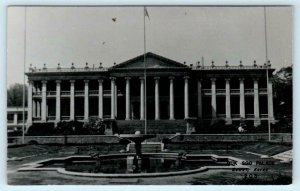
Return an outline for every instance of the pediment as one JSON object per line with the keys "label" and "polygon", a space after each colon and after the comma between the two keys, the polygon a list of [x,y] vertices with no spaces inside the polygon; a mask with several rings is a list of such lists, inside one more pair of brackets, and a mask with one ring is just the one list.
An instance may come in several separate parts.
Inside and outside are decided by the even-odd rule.
{"label": "pediment", "polygon": [[[146,68],[170,68],[186,68],[187,66],[178,62],[175,61],[161,56],[150,52],[146,53]],[[144,54],[129,60],[116,65],[111,68],[124,69],[136,69],[145,68],[144,58]]]}

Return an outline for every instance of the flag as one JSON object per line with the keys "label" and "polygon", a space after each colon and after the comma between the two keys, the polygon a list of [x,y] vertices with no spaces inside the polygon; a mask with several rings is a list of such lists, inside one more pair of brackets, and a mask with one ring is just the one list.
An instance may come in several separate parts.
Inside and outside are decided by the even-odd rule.
{"label": "flag", "polygon": [[144,11],[144,16],[146,17],[147,16],[150,21],[150,18],[147,10],[145,6]]}

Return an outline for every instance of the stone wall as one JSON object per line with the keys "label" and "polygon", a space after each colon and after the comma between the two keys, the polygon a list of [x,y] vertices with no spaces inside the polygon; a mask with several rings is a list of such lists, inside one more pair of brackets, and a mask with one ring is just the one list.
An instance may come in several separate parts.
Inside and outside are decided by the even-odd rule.
{"label": "stone wall", "polygon": [[[156,135],[156,137],[149,140],[150,142],[156,141],[160,142],[163,138],[170,138],[172,142],[176,142],[180,143],[187,142],[185,143],[202,142],[251,142],[268,141],[268,134],[194,134],[190,135],[182,134],[183,135],[159,134],[161,135]],[[79,145],[92,144],[105,144],[109,143],[114,144],[119,143],[120,139],[116,136],[98,135],[72,135],[68,136],[25,136],[25,144],[75,144]],[[272,142],[292,143],[292,134],[286,133],[275,133],[271,134],[271,138]],[[8,145],[15,145],[22,144],[22,137],[18,136],[19,137],[8,137]]]}

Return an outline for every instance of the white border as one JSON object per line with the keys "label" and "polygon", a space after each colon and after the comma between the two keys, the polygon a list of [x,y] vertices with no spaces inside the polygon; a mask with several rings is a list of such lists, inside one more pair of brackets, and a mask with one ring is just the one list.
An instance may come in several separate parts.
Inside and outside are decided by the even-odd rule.
{"label": "white border", "polygon": [[135,0],[127,0],[123,1],[119,0],[46,0],[2,0],[0,3],[0,29],[1,33],[0,38],[0,82],[0,103],[2,107],[0,109],[0,127],[1,137],[0,150],[2,154],[0,158],[0,190],[21,190],[19,191],[28,190],[36,191],[47,190],[60,191],[62,190],[79,191],[83,189],[90,190],[113,190],[118,191],[121,189],[131,191],[134,189],[146,191],[155,189],[162,190],[168,190],[172,189],[172,191],[187,190],[191,191],[196,190],[209,190],[213,191],[226,190],[238,191],[243,190],[253,190],[257,191],[262,190],[276,190],[280,191],[285,190],[300,190],[300,173],[299,155],[300,139],[294,139],[294,151],[293,184],[286,186],[238,186],[234,185],[230,186],[161,186],[94,186],[91,185],[77,186],[7,186],[6,167],[7,152],[6,145],[7,138],[6,135],[6,72],[6,24],[7,19],[6,14],[8,5],[154,5],[152,4],[159,5],[294,5],[294,21],[293,50],[294,54],[293,59],[294,75],[293,73],[294,85],[294,137],[299,137],[300,131],[298,127],[300,114],[299,100],[297,99],[300,92],[298,89],[300,86],[295,82],[299,82],[300,72],[298,61],[300,61],[300,54],[296,54],[300,51],[300,39],[296,34],[300,35],[300,1],[294,0],[275,0],[271,1],[265,0],[211,0],[213,1],[205,0],[175,0],[171,1],[165,0],[145,0],[141,1]]}

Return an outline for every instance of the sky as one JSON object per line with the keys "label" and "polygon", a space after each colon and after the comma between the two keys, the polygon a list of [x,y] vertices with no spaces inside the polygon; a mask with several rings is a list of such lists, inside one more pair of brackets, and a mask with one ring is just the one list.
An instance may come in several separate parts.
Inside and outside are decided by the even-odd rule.
{"label": "sky", "polygon": [[[111,67],[114,62],[119,63],[140,55],[144,53],[144,16],[143,7],[27,7],[25,12],[25,7],[9,7],[7,12],[8,16],[7,25],[7,81],[8,87],[15,83],[23,83],[23,67],[25,61],[25,71],[28,71],[29,65],[39,68],[45,63],[48,68],[55,68],[59,62],[62,68],[70,68],[73,61],[76,67],[84,67],[86,62],[91,66],[97,67],[101,61],[104,67]],[[210,65],[212,60],[218,65],[224,65],[227,59],[230,65],[238,65],[241,59],[244,65],[253,65],[254,59],[259,64],[263,64],[266,60],[264,7],[147,7],[149,18],[145,17],[146,35],[146,50],[183,63],[194,64],[204,58],[204,65]],[[266,7],[266,19],[268,58],[276,69],[292,65],[293,7]]]}

